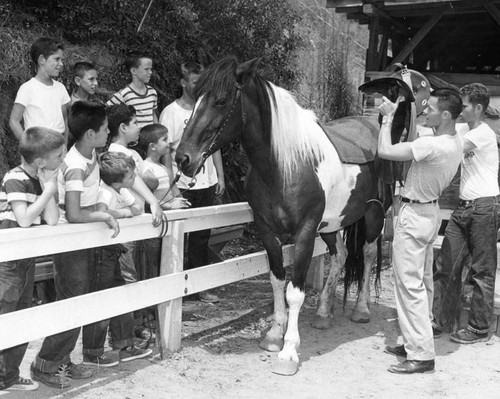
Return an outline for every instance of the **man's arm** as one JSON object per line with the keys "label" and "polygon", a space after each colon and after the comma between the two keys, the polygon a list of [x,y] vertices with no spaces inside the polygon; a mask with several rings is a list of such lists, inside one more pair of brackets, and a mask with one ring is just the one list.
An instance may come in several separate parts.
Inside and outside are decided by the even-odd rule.
{"label": "man's arm", "polygon": [[71,102],[65,103],[67,104],[62,105],[62,111],[65,128],[64,135],[66,145],[67,144],[69,139],[69,135],[68,118],[68,113]]}
{"label": "man's arm", "polygon": [[463,140],[463,152],[466,153],[470,152],[471,151],[476,148],[476,145],[471,141],[467,138],[464,137]]}
{"label": "man's arm", "polygon": [[137,193],[143,197],[144,199],[150,206],[151,211],[153,219],[153,226],[158,227],[161,223],[164,216],[163,212],[159,204],[157,199],[144,182],[140,176],[136,176],[132,189]]}
{"label": "man's arm", "polygon": [[379,108],[383,118],[378,140],[378,154],[380,158],[395,161],[406,161],[413,160],[413,154],[411,148],[411,144],[407,142],[392,144],[391,137],[391,131],[394,115],[398,106],[399,106],[400,98],[394,104],[384,96],[383,101]]}
{"label": "man's arm", "polygon": [[19,141],[21,137],[23,132],[23,128],[21,124],[21,120],[22,120],[25,109],[26,108],[22,105],[18,103],[14,103],[11,113],[9,121],[9,125],[15,136]]}
{"label": "man's arm", "polygon": [[44,219],[49,225],[56,225],[59,218],[59,212],[55,201],[54,196],[57,191],[57,185],[53,182],[47,182],[41,195],[36,199],[37,200],[28,206],[27,201],[17,200],[11,202],[12,210],[20,227],[30,227],[38,216],[44,214]]}

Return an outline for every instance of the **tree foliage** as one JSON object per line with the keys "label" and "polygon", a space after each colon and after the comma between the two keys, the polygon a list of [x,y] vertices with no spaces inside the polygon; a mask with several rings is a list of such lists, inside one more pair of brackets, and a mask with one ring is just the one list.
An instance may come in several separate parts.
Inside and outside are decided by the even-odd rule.
{"label": "tree foliage", "polygon": [[[121,88],[129,81],[129,74],[123,67],[123,56],[132,51],[147,51],[154,60],[153,86],[158,90],[160,110],[177,97],[181,62],[194,61],[205,63],[231,53],[243,61],[263,55],[263,66],[261,71],[266,78],[290,89],[294,88],[297,78],[293,62],[294,51],[303,44],[303,38],[296,28],[301,19],[298,9],[288,0],[262,0],[258,1],[236,0],[155,0],[151,1],[127,0],[51,0],[5,0],[0,7],[0,55],[3,61],[0,65],[0,90],[12,101],[18,87],[31,76],[28,54],[31,43],[42,34],[61,38],[66,44],[69,64],[81,60],[93,61],[98,66],[100,86],[111,93]],[[224,159],[232,196],[231,200],[242,199],[241,177],[246,170],[238,146],[233,145],[226,149]],[[69,90],[71,83],[70,68],[66,68],[61,78]],[[10,113],[10,109],[3,109],[3,113]]]}

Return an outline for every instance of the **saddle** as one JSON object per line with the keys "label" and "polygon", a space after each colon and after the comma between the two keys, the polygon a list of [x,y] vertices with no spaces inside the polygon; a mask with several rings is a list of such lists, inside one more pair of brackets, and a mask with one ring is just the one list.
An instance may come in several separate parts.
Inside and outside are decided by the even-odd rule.
{"label": "saddle", "polygon": [[341,161],[348,164],[365,164],[374,161],[377,151],[378,136],[380,128],[378,116],[351,116],[333,120],[325,124],[319,124],[335,148]]}

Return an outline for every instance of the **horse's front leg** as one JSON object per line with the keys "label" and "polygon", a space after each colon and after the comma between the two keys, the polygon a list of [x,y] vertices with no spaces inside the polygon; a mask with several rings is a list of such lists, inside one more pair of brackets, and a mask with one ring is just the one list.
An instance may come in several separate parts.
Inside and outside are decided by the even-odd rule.
{"label": "horse's front leg", "polygon": [[370,320],[370,280],[372,268],[377,258],[377,240],[371,243],[365,242],[363,249],[364,255],[364,270],[361,290],[359,292],[356,304],[351,317],[351,321],[359,323],[368,323]]}
{"label": "horse's front leg", "polygon": [[296,236],[295,243],[295,254],[292,273],[291,280],[288,284],[286,292],[286,299],[289,307],[287,328],[285,336],[283,349],[279,352],[277,360],[272,364],[272,372],[283,375],[292,375],[297,372],[299,359],[297,351],[300,344],[300,338],[298,328],[298,318],[305,296],[305,281],[307,273],[312,257],[316,231],[311,222],[305,225]]}
{"label": "horse's front leg", "polygon": [[273,290],[274,302],[274,312],[272,325],[269,331],[259,345],[263,349],[268,351],[277,352],[281,350],[283,346],[287,322],[287,315],[284,290],[286,281],[286,273],[283,267],[283,258],[281,244],[278,238],[271,232],[267,229],[257,226],[261,239],[268,254],[271,272],[270,273],[270,278]]}
{"label": "horse's front leg", "polygon": [[322,235],[323,240],[327,243],[331,257],[331,265],[329,274],[319,298],[319,302],[317,312],[313,320],[312,325],[314,328],[321,329],[326,329],[331,328],[333,321],[333,301],[339,277],[344,266],[347,254],[347,250],[340,234],[340,232]]}

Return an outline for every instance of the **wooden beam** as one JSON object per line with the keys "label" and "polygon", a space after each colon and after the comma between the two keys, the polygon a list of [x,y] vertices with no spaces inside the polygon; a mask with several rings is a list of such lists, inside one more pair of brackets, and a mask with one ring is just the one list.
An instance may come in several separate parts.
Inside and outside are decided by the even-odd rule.
{"label": "wooden beam", "polygon": [[380,31],[380,24],[379,17],[370,18],[369,31],[369,45],[367,50],[366,59],[366,69],[376,69],[377,67],[376,63],[377,55],[376,55],[378,48],[378,39]]}
{"label": "wooden beam", "polygon": [[387,22],[396,29],[402,32],[406,32],[408,30],[406,25],[403,24],[393,18],[386,12],[382,9],[378,7],[374,4],[363,4],[363,13],[370,17],[379,17]]}
{"label": "wooden beam", "polygon": [[403,48],[400,53],[395,56],[392,62],[388,68],[397,63],[400,63],[404,61],[418,44],[423,40],[428,33],[435,25],[440,19],[449,7],[449,6],[444,7],[431,18]]}
{"label": "wooden beam", "polygon": [[[430,4],[449,3],[456,3],[464,0],[386,0],[383,2],[387,5],[393,4],[400,5]],[[347,7],[352,6],[358,6],[363,5],[364,1],[358,0],[327,0],[326,8]]]}
{"label": "wooden beam", "polygon": [[491,17],[495,20],[495,21],[500,27],[500,12],[498,8],[493,4],[492,4],[489,2],[485,2],[484,1],[483,6],[487,11]]}

